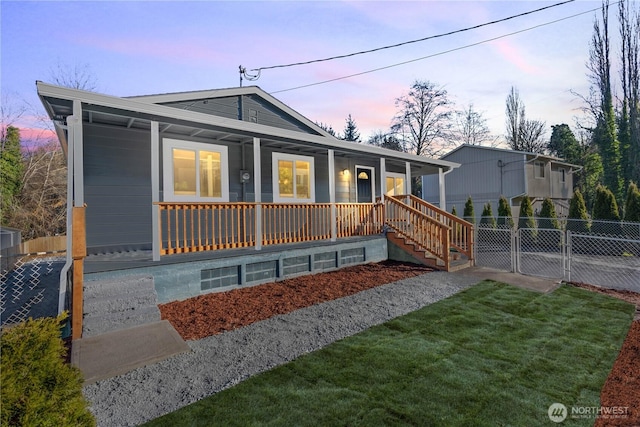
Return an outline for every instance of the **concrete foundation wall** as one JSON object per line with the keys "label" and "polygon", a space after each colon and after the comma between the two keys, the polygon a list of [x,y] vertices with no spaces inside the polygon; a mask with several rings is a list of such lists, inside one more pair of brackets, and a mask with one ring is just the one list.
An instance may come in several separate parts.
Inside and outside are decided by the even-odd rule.
{"label": "concrete foundation wall", "polygon": [[259,252],[233,257],[140,268],[92,274],[84,279],[89,280],[97,280],[112,277],[147,274],[153,277],[159,303],[184,299],[216,291],[226,291],[237,288],[277,281],[292,277],[334,270],[351,265],[380,262],[388,259],[387,239],[383,236],[360,241],[339,243],[305,248],[299,248],[274,252]]}

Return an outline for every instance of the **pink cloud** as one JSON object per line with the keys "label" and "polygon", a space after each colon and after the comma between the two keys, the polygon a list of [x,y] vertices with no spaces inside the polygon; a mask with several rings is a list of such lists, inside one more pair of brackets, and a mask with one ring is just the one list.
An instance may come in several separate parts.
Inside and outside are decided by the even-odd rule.
{"label": "pink cloud", "polygon": [[505,60],[527,74],[538,75],[542,74],[543,70],[539,67],[528,61],[527,54],[524,48],[516,46],[508,40],[500,39],[490,43]]}

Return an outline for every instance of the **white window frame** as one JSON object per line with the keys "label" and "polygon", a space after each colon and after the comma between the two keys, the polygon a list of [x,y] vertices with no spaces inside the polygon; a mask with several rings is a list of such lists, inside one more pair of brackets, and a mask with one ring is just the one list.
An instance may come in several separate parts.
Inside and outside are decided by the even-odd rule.
{"label": "white window frame", "polygon": [[[163,138],[163,200],[171,202],[229,202],[229,178],[228,147],[220,145],[195,142],[192,141]],[[173,187],[174,183],[173,170],[173,148],[196,151],[198,153],[201,151],[211,151],[220,153],[221,169],[221,197],[203,197],[199,195],[199,179],[196,178],[196,195],[175,195]],[[199,157],[197,154],[196,159],[196,177],[199,176],[198,170],[200,166]]]}
{"label": "white window frame", "polygon": [[[545,178],[546,170],[546,166],[545,162],[541,161],[534,161],[534,178],[537,179],[543,179]],[[541,175],[537,174],[540,166]]]}
{"label": "white window frame", "polygon": [[[388,191],[388,189],[386,183],[386,178],[394,178],[394,183],[395,183],[395,179],[400,178],[404,179],[403,180],[403,185],[402,194],[399,195],[404,195],[404,193],[406,193],[407,182],[406,181],[406,174],[390,172],[386,172],[385,175],[385,185],[384,192],[385,196],[389,196]],[[394,191],[395,189],[395,184],[394,185]],[[396,196],[396,194],[393,195]]]}
{"label": "white window frame", "polygon": [[[273,196],[273,203],[288,203],[292,204],[299,203],[315,203],[315,178],[314,157],[288,154],[284,153],[274,152],[272,154],[272,174]],[[300,199],[302,198],[296,198],[296,184],[293,185],[294,197],[290,198],[286,198],[280,197],[279,190],[279,175],[278,162],[281,160],[288,161],[292,161],[294,165],[294,177],[295,175],[295,161],[302,161],[309,162],[310,167],[309,174],[310,198]]]}

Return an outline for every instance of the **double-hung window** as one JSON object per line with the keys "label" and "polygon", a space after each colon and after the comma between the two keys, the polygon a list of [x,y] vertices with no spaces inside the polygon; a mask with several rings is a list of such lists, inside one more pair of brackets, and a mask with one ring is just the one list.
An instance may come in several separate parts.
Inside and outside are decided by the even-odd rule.
{"label": "double-hung window", "polygon": [[387,196],[402,195],[406,193],[405,188],[405,175],[396,173],[386,172],[386,189],[385,193]]}
{"label": "double-hung window", "polygon": [[163,143],[163,158],[164,170],[163,179],[164,201],[192,201],[225,202],[229,201],[228,178],[228,149],[224,146],[164,138]]}
{"label": "double-hung window", "polygon": [[314,157],[285,154],[283,153],[273,153],[272,158],[273,192],[273,201],[276,203],[313,203],[315,199],[314,164]]}

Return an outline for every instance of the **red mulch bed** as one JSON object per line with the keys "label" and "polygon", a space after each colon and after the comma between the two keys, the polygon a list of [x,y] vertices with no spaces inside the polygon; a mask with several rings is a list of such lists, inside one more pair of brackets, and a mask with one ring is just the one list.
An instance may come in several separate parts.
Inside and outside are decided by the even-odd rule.
{"label": "red mulch bed", "polygon": [[[212,293],[189,299],[160,305],[161,317],[168,320],[185,340],[195,340],[235,329],[280,314],[285,314],[304,307],[354,294],[381,285],[430,272],[430,268],[417,265],[388,261],[383,263],[354,266],[331,272],[298,277],[278,282],[217,293]],[[606,407],[629,407],[625,418],[597,418],[595,426],[640,426],[640,293],[607,289],[580,283],[571,283],[576,286],[622,299],[636,305],[636,316],[611,372],[601,392],[601,406]]]}
{"label": "red mulch bed", "polygon": [[301,308],[351,295],[370,288],[427,273],[434,270],[424,266],[388,261],[382,263],[353,266],[335,271],[287,279],[280,282],[270,283],[223,292],[207,294],[181,301],[171,302],[159,306],[162,318],[168,320],[185,340],[195,340],[234,329],[281,314],[285,314]]}

